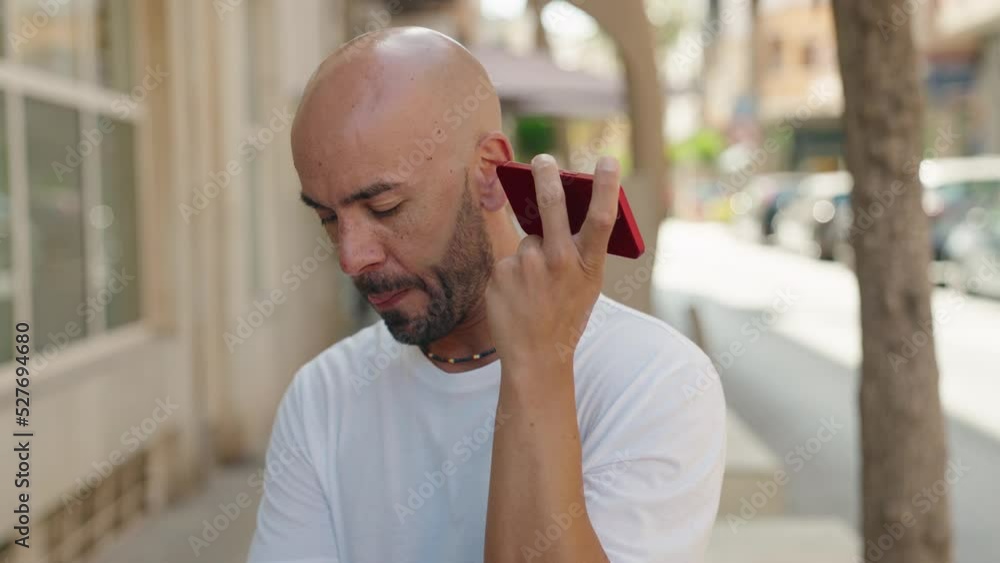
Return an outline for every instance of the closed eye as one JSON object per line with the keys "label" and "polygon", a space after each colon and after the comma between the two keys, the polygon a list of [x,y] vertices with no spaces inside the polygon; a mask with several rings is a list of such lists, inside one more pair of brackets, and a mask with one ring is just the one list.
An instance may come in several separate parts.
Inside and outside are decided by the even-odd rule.
{"label": "closed eye", "polygon": [[[372,215],[378,218],[386,218],[398,213],[403,203],[399,203],[393,207],[385,210],[370,209]],[[321,224],[326,225],[337,221],[337,215],[330,213],[332,214],[326,217],[321,217]]]}
{"label": "closed eye", "polygon": [[385,210],[380,210],[372,209],[371,211],[374,216],[381,218],[387,217],[391,216],[395,214],[401,209],[402,203],[400,203],[393,207]]}

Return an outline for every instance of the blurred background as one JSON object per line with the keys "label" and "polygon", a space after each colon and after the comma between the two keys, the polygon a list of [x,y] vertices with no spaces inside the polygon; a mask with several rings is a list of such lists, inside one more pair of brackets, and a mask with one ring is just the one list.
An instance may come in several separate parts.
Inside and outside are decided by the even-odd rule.
{"label": "blurred background", "polygon": [[[244,562],[263,485],[263,457],[277,403],[297,368],[328,345],[376,320],[338,268],[313,213],[300,204],[288,139],[291,116],[311,71],[329,52],[358,34],[391,26],[420,25],[440,30],[466,45],[486,66],[502,100],[505,126],[521,161],[549,151],[569,170],[589,171],[602,153],[622,159],[625,187],[648,245],[640,261],[611,261],[605,294],[660,316],[692,337],[714,359],[729,401],[729,449],[722,503],[708,558],[713,562],[855,562],[868,547],[860,536],[860,454],[857,397],[861,340],[851,229],[864,221],[852,215],[841,118],[844,103],[830,0],[367,0],[0,0],[0,274],[0,421],[32,432],[30,550],[15,545],[15,514],[5,509],[0,516],[0,560],[7,563]],[[924,108],[924,153],[911,167],[923,185],[923,207],[931,223],[934,328],[951,462],[947,481],[913,501],[915,510],[951,495],[956,562],[995,562],[1000,552],[1000,498],[992,481],[1000,462],[1000,100],[1000,3],[977,0],[907,0],[886,24],[886,34],[905,24],[914,28]],[[30,424],[15,426],[15,326],[31,324]],[[17,468],[11,444],[3,446],[3,472]],[[17,496],[12,479],[4,479],[0,494],[6,504]]]}

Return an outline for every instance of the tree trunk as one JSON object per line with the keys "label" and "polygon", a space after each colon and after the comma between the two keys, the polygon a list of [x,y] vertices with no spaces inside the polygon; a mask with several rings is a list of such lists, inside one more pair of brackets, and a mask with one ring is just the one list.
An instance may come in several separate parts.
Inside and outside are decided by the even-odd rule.
{"label": "tree trunk", "polygon": [[894,24],[891,1],[885,0],[833,0],[840,68],[845,96],[844,122],[846,163],[855,180],[852,196],[854,219],[851,236],[860,291],[862,334],[862,368],[859,403],[861,416],[863,519],[865,561],[885,563],[948,563],[952,561],[948,496],[945,475],[947,452],[944,422],[940,403],[930,301],[929,265],[931,253],[928,221],[921,204],[922,190],[918,174],[921,151],[923,111],[910,23]]}

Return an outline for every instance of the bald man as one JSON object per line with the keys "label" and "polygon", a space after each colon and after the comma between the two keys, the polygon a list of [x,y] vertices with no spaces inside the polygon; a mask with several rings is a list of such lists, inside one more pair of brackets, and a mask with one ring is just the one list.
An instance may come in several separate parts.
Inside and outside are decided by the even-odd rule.
{"label": "bald man", "polygon": [[293,124],[292,147],[304,203],[313,208],[336,248],[341,268],[382,319],[329,348],[299,370],[281,402],[268,448],[264,493],[249,559],[253,563],[401,563],[540,562],[689,563],[701,560],[717,511],[725,450],[723,397],[718,377],[707,357],[679,333],[661,321],[617,303],[601,293],[607,244],[617,211],[619,164],[606,156],[597,163],[593,197],[582,230],[571,234],[556,162],[545,154],[531,160],[545,237],[521,236],[497,175],[497,166],[513,159],[511,144],[502,132],[499,99],[482,66],[459,43],[422,28],[396,28],[362,35],[323,61],[308,84]]}

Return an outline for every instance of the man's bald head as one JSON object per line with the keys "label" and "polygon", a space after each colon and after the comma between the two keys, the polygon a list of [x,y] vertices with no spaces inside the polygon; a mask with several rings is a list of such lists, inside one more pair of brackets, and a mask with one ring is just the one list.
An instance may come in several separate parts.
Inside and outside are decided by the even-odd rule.
{"label": "man's bald head", "polygon": [[[470,151],[483,134],[501,129],[501,117],[499,100],[484,68],[469,51],[451,38],[430,29],[415,27],[385,29],[364,34],[340,47],[321,64],[307,85],[292,130],[297,168],[301,157],[314,161],[323,156],[312,150],[330,135],[349,134],[362,138],[367,133],[409,134],[441,141],[435,152],[449,153]],[[389,120],[406,127],[390,127],[390,132],[374,126]],[[464,158],[469,154],[455,154]]]}

